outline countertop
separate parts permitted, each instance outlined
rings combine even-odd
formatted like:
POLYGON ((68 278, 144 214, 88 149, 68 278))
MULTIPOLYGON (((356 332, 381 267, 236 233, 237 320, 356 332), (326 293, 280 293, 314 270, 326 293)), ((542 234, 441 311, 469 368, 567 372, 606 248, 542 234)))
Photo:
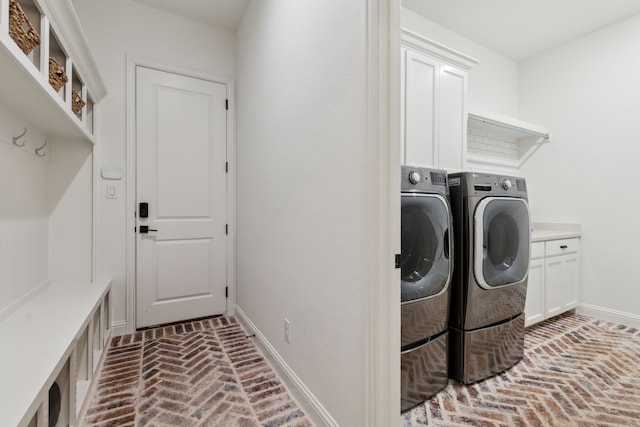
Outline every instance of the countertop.
POLYGON ((581 238, 581 228, 580 224, 568 224, 546 223, 532 223, 532 241, 535 242, 553 240, 573 238, 581 238))

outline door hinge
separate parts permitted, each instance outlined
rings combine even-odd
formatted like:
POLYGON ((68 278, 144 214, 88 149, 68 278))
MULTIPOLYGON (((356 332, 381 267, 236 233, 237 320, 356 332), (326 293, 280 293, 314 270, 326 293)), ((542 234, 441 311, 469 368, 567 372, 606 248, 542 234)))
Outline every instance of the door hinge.
POLYGON ((227 287, 229 286, 225 287, 225 298, 228 298, 228 294, 229 288, 227 287))
POLYGON ((395 268, 397 269, 401 267, 401 255, 399 254, 395 254, 395 268))
POLYGON ((229 110, 229 101, 227 98, 225 101, 225 109, 228 110, 229 110))
POLYGON ((225 234, 228 235, 228 224, 225 224, 225 234))
POLYGON ((225 162, 225 172, 228 173, 228 162, 225 162))

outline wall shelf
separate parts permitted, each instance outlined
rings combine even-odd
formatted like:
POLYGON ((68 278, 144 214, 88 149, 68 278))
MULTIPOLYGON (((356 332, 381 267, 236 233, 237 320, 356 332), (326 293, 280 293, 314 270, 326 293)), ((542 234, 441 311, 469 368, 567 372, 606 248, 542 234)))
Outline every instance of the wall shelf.
POLYGON ((0 91, 5 107, 37 124, 40 129, 49 137, 60 137, 95 143, 93 117, 88 118, 88 113, 77 115, 71 109, 71 88, 80 88, 84 101, 92 107, 106 95, 106 88, 94 61, 70 0, 16 0, 29 11, 28 16, 34 22, 39 12, 40 22, 36 22, 34 26, 39 30, 42 41, 41 45, 28 55, 23 52, 9 35, 9 0, 0 0, 0 91), (68 77, 68 82, 58 93, 50 85, 48 79, 48 59, 50 55, 62 62, 68 77), (79 80, 74 82, 74 77, 79 80))
POLYGON ((541 145, 550 141, 550 136, 546 128, 520 120, 488 112, 475 110, 476 111, 469 112, 467 125, 470 130, 486 132, 490 136, 506 137, 515 140, 518 146, 518 156, 517 160, 495 158, 489 155, 486 156, 475 153, 467 153, 467 161, 471 163, 484 164, 519 169, 534 153, 541 145))

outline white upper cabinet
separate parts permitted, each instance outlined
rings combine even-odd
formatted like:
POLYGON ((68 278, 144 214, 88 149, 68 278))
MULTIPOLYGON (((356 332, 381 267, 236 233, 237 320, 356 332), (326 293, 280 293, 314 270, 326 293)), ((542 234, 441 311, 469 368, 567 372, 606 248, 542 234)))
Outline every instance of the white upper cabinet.
POLYGON ((94 106, 106 95, 106 88, 96 65, 72 4, 70 0, 0 0, 0 95, 5 106, 21 116, 36 124, 48 137, 60 137, 95 142, 94 106))
POLYGON ((408 31, 402 30, 402 131, 401 140, 403 164, 427 166, 444 169, 450 172, 461 171, 464 165, 466 149, 467 119, 466 101, 467 97, 467 72, 476 61, 450 49, 408 31))

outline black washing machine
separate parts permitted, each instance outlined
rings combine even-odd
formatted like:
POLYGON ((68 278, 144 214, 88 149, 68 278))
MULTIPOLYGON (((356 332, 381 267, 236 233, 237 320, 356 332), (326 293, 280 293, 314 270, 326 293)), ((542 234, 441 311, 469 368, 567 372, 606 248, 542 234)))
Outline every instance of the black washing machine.
POLYGON ((449 376, 465 384, 473 383, 503 371, 522 359, 524 352, 524 310, 531 244, 530 221, 525 178, 477 173, 449 174, 449 185, 455 235, 455 265, 451 289, 449 367, 449 376))
POLYGON ((402 166, 401 219, 401 393, 401 411, 406 410, 421 403, 446 386, 448 382, 447 367, 449 291, 453 268, 451 257, 452 246, 451 223, 451 211, 448 199, 447 175, 445 171, 416 167, 402 166))

